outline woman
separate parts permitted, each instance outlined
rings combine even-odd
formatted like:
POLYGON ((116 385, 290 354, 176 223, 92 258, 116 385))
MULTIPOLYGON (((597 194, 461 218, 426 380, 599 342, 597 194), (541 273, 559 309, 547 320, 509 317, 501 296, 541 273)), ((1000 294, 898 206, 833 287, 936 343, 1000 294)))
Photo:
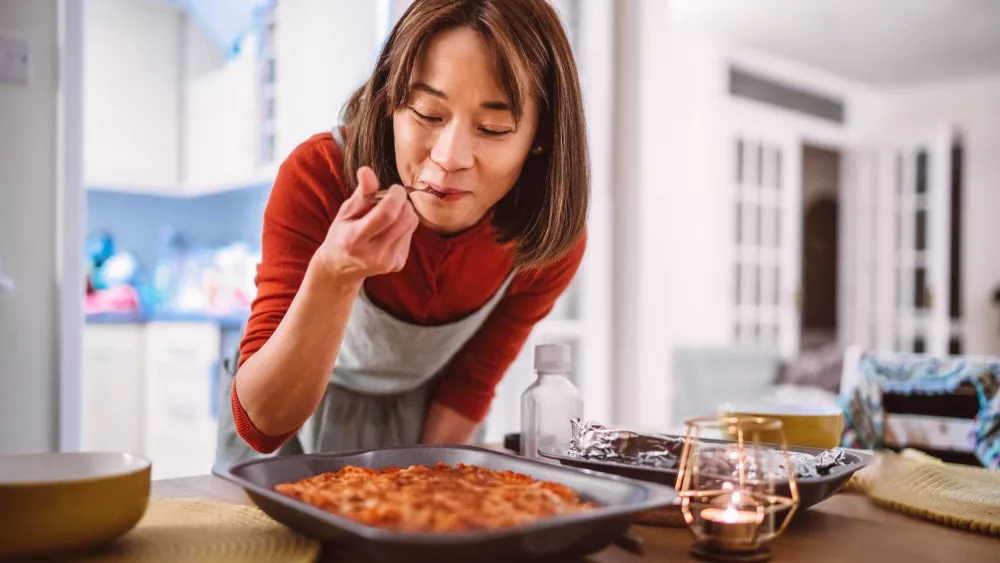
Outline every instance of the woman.
POLYGON ((405 13, 385 43, 372 75, 345 106, 343 126, 308 139, 291 154, 279 171, 264 217, 263 258, 257 276, 258 295, 241 345, 240 366, 231 391, 232 418, 222 417, 219 458, 229 462, 253 456, 254 452, 305 453, 409 444, 467 442, 487 412, 497 383, 518 354, 535 323, 544 317, 573 278, 584 252, 588 188, 588 158, 578 78, 568 41, 555 12, 544 0, 416 0, 405 13), (374 202, 375 193, 386 187, 383 200, 374 202))

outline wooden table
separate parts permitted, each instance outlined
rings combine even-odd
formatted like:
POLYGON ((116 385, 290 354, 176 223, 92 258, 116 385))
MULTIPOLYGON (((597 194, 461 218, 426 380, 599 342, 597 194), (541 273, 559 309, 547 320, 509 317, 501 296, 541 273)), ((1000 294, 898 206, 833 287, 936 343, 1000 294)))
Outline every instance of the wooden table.
MULTIPOLYGON (((797 515, 785 534, 771 544, 774 554, 773 561, 801 561, 807 563, 854 563, 871 561, 881 563, 904 562, 977 563, 1000 562, 1000 542, 997 538, 960 531, 912 518, 873 506, 864 496, 841 494, 797 515)), ((644 542, 644 555, 632 554, 618 547, 611 547, 580 561, 596 563, 663 562, 697 561, 688 554, 693 539, 687 529, 640 526, 634 526, 633 530, 644 542)), ((240 487, 213 476, 200 476, 153 482, 153 495, 180 497, 248 504, 249 500, 240 487)), ((331 546, 324 549, 323 562, 353 563, 360 560, 331 546)))

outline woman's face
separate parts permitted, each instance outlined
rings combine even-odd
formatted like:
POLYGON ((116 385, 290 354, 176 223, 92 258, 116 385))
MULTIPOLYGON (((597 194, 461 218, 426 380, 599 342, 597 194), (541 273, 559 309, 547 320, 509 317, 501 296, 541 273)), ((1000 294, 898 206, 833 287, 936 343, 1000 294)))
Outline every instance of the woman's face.
POLYGON ((514 185, 532 146, 538 122, 537 106, 533 100, 524 100, 522 118, 517 125, 497 79, 490 51, 477 32, 469 28, 461 27, 442 32, 429 42, 412 75, 409 97, 403 107, 395 112, 393 119, 396 165, 402 182, 419 189, 430 188, 437 193, 413 192, 411 199, 423 225, 441 233, 456 233, 474 226, 514 185))

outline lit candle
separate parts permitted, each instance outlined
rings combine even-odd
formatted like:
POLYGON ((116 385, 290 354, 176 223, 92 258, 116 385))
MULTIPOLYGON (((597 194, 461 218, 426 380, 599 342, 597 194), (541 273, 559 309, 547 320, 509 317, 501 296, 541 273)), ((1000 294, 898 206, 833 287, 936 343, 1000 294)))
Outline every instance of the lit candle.
POLYGON ((738 492, 733 494, 732 503, 726 508, 707 508, 700 512, 701 519, 705 522, 705 530, 709 543, 723 548, 736 549, 748 549, 756 547, 757 529, 762 521, 762 515, 755 510, 745 510, 738 508, 740 497, 738 492))

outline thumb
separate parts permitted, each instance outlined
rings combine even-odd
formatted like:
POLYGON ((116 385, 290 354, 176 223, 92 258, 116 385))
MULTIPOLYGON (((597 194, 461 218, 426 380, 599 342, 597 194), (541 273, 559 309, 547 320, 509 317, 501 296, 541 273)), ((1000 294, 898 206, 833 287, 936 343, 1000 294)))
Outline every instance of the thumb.
POLYGON ((372 168, 364 166, 358 169, 357 173, 358 187, 356 192, 361 192, 359 195, 366 199, 374 195, 379 190, 379 180, 372 168))
POLYGON ((357 186, 339 209, 337 216, 344 219, 353 219, 361 216, 368 212, 374 205, 371 197, 378 191, 378 179, 373 170, 369 167, 365 166, 358 169, 356 175, 358 182, 357 186))

